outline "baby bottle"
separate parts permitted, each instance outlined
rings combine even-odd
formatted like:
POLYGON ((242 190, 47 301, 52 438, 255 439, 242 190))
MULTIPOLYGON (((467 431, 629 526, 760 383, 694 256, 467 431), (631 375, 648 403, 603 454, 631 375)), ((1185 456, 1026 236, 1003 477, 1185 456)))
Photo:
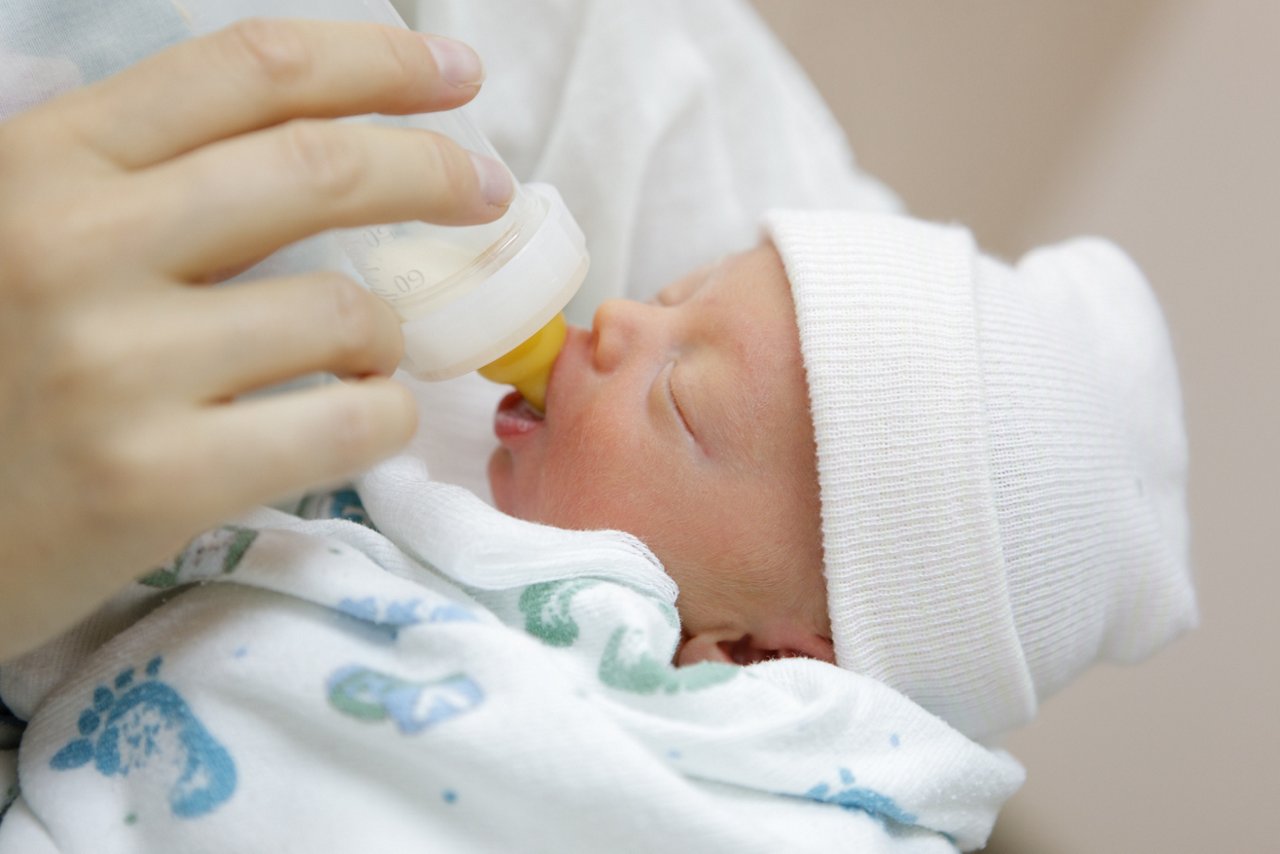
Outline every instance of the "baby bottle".
MULTIPOLYGON (((404 369, 425 381, 449 379, 474 370, 495 381, 512 384, 538 409, 544 409, 547 377, 566 336, 562 311, 585 278, 588 262, 584 236, 556 190, 548 184, 519 185, 507 213, 490 224, 454 227, 408 222, 336 231, 335 236, 350 266, 367 288, 390 304, 401 319, 405 343, 404 369)), ((244 17, 257 15, 371 22, 403 27, 405 23, 387 0, 184 0, 176 5, 195 34, 213 31, 244 17)), ((460 109, 405 117, 369 116, 359 120, 426 129, 448 136, 466 149, 500 160, 491 145, 460 109)))

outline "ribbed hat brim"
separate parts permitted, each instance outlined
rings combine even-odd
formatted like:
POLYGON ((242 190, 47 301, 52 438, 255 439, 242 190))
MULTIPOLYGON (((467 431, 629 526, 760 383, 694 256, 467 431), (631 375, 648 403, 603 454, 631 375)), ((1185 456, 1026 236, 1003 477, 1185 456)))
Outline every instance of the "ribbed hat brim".
POLYGON ((818 455, 826 580, 836 657, 841 666, 883 681, 974 738, 1018 726, 1035 714, 1035 691, 1022 654, 1009 601, 992 494, 990 454, 975 330, 972 275, 975 251, 968 231, 898 217, 847 212, 773 211, 766 216, 766 226, 783 259, 792 288, 809 391, 818 455))

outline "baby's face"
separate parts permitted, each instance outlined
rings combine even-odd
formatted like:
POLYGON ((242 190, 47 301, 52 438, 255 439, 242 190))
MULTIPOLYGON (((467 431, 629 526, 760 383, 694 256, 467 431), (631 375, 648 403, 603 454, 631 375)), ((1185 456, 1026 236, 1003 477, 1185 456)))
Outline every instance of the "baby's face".
POLYGON ((776 252, 766 245, 691 274, 666 288, 653 303, 611 300, 597 311, 592 330, 572 328, 550 379, 545 420, 537 420, 512 396, 504 401, 494 421, 501 444, 489 462, 489 477, 497 507, 515 516, 567 528, 625 530, 651 547, 680 587, 679 607, 685 636, 711 638, 683 660, 714 658, 745 660, 793 653, 831 659, 821 556, 820 515, 811 420, 789 286, 776 252))

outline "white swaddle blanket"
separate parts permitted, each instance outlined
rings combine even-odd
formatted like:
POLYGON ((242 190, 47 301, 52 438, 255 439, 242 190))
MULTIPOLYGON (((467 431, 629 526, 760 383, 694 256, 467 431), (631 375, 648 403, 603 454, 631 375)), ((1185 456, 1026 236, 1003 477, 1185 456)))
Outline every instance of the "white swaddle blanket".
MULTIPOLYGON (((307 521, 265 509, 198 539, 171 565, 145 579, 164 602, 106 644, 42 701, 32 717, 21 747, 21 792, 0 824, 0 852, 399 851, 943 851, 981 846, 1001 804, 1023 780, 1014 760, 978 746, 881 684, 813 660, 774 661, 746 668, 710 663, 676 669, 669 662, 679 638, 674 586, 645 547, 626 534, 561 531, 510 519, 458 488, 429 481, 421 462, 401 457, 375 469, 361 485, 370 516, 383 533, 340 519, 307 521)), ((5 666, 0 690, 21 684, 23 660, 5 666)))

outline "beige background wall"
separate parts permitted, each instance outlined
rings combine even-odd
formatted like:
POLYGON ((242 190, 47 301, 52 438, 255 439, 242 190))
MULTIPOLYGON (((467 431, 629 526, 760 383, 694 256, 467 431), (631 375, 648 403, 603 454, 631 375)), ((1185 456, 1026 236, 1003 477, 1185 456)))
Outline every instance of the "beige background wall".
POLYGON ((1166 310, 1180 361, 1192 457, 1193 548, 1202 606, 1202 628, 1138 668, 1099 668, 1046 705, 1038 722, 1007 745, 1028 766, 1029 782, 1007 807, 992 852, 1280 852, 1274 818, 1280 811, 1280 541, 1271 536, 1280 529, 1280 372, 1280 3, 1275 0, 966 0, 755 0, 758 8, 807 69, 847 129, 860 163, 898 190, 916 215, 967 222, 987 248, 1011 258, 1034 244, 1086 232, 1108 235, 1129 250, 1148 274, 1166 310))

